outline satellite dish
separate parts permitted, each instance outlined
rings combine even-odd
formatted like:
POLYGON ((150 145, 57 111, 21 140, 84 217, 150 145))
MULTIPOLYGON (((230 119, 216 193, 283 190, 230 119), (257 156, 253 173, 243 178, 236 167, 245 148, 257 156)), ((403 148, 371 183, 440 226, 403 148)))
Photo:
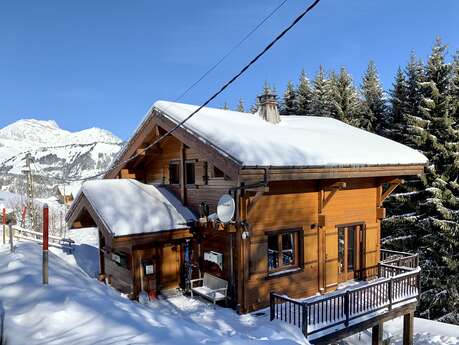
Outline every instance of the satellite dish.
POLYGON ((224 223, 228 223, 233 218, 235 211, 235 203, 234 199, 228 194, 224 194, 219 200, 217 207, 217 215, 220 221, 224 223))

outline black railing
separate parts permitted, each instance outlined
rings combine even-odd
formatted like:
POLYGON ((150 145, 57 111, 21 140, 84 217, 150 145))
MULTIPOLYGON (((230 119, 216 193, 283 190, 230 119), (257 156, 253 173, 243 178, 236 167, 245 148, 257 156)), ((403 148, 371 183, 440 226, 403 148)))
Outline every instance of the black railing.
POLYGON ((270 320, 278 319, 293 325, 301 329, 303 334, 307 337, 320 331, 342 324, 346 326, 353 320, 371 313, 385 309, 390 310, 397 304, 419 297, 420 289, 420 269, 411 267, 412 262, 417 262, 417 256, 406 255, 401 262, 404 266, 397 266, 398 262, 392 258, 387 261, 360 273, 373 278, 380 278, 362 287, 352 288, 342 291, 336 291, 327 295, 303 301, 294 300, 286 296, 271 292, 270 297, 270 320))

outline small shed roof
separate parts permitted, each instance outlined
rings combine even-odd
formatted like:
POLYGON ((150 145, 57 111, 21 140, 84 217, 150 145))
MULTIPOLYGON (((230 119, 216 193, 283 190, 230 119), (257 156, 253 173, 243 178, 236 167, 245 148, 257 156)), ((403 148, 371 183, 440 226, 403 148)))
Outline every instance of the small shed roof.
MULTIPOLYGON (((427 158, 421 153, 404 145, 378 135, 357 128, 332 118, 313 116, 282 116, 279 124, 268 123, 258 116, 247 113, 205 107, 183 125, 185 129, 192 133, 203 141, 211 144, 223 154, 235 160, 243 167, 350 167, 400 165, 423 165, 427 164, 427 158)), ((198 106, 164 101, 157 101, 152 107, 176 123, 183 120, 199 107, 198 106)))
POLYGON ((144 184, 132 179, 105 179, 85 182, 80 191, 86 198, 101 220, 114 237, 159 232, 163 231, 189 228, 189 224, 197 219, 193 213, 180 202, 173 194, 163 187, 144 184))

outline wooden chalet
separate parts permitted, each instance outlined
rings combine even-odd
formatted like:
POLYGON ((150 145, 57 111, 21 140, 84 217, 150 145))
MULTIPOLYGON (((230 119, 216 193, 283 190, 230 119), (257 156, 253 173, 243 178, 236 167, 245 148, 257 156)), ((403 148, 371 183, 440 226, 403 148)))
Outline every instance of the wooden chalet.
POLYGON ((279 116, 274 95, 267 93, 259 98, 260 107, 257 115, 226 110, 205 108, 160 143, 146 151, 147 146, 195 110, 196 106, 160 101, 155 103, 140 126, 116 159, 103 181, 92 181, 89 185, 105 184, 106 198, 92 197, 87 183, 66 216, 70 227, 97 225, 100 233, 100 271, 107 276, 115 287, 134 296, 139 292, 141 271, 146 289, 160 293, 162 288, 185 287, 189 279, 186 266, 193 267, 193 277, 208 273, 228 281, 230 305, 243 313, 270 306, 270 319, 279 319, 299 327, 312 343, 326 343, 360 330, 373 327, 374 344, 380 344, 382 335, 382 321, 406 314, 405 344, 410 344, 410 329, 419 289, 419 273, 416 256, 385 251, 380 246, 380 224, 385 215, 382 202, 402 181, 402 177, 422 174, 427 160, 422 154, 405 146, 330 118, 302 116, 279 116), (124 179, 138 188, 160 189, 169 193, 167 200, 180 217, 165 228, 141 228, 137 217, 163 218, 164 212, 156 210, 158 203, 139 211, 147 202, 133 191, 129 198, 130 208, 121 211, 116 206, 125 195, 108 192, 124 179), (219 223, 214 214, 220 197, 229 193, 235 199, 236 211, 232 221, 226 224, 219 223), (126 212, 122 223, 109 225, 103 217, 110 218, 110 208, 112 213, 126 212), (159 272, 153 285, 146 270, 147 264, 154 264, 149 272, 159 272), (355 290, 341 289, 340 284, 352 281, 358 286, 355 290), (184 216, 189 209, 199 220, 184 216))

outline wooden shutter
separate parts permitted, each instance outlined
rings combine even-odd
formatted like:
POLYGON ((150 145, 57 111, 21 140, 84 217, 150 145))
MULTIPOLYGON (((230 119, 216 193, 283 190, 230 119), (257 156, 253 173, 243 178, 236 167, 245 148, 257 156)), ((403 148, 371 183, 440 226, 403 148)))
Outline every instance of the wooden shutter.
POLYGON ((207 184, 207 162, 203 161, 197 161, 195 164, 195 184, 198 185, 203 185, 207 184))

